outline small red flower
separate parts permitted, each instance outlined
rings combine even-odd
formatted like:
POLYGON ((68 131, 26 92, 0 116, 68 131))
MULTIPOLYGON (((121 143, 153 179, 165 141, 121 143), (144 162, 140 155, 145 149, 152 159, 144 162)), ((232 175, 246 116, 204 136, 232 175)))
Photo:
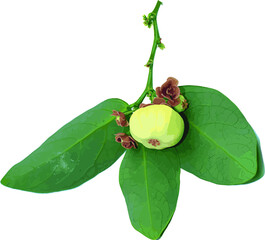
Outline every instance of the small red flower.
POLYGON ((178 86, 178 80, 172 77, 169 77, 165 83, 160 87, 157 87, 156 89, 156 93, 159 98, 164 98, 168 99, 168 101, 167 103, 171 105, 173 107, 179 104, 180 102, 179 96, 180 94, 180 90, 178 86))
POLYGON ((124 114, 124 113, 117 111, 113 110, 113 112, 112 116, 116 116, 116 121, 118 125, 122 127, 126 127, 129 126, 128 120, 127 122, 125 115, 124 114))
POLYGON ((116 142, 121 143, 122 146, 127 149, 136 148, 137 148, 137 144, 135 140, 130 136, 129 136, 124 133, 117 133, 116 135, 115 133, 115 138, 116 142))

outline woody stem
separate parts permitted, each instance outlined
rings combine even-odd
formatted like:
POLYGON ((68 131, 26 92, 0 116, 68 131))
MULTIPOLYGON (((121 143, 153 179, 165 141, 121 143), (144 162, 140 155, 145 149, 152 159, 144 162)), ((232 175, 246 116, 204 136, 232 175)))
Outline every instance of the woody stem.
MULTIPOLYGON (((150 56, 148 61, 146 65, 145 66, 149 68, 149 71, 147 83, 145 89, 137 101, 130 105, 128 106, 131 108, 138 108, 139 106, 147 95, 148 95, 151 101, 153 100, 155 94, 155 90, 153 88, 153 67, 155 55, 157 47, 161 44, 161 40, 158 28, 157 21, 157 17, 158 11, 160 7, 162 4, 162 2, 158 0, 156 5, 154 9, 148 16, 149 21, 151 21, 153 26, 154 32, 154 37, 153 44, 150 56)), ((161 50, 163 47, 160 46, 161 50)))

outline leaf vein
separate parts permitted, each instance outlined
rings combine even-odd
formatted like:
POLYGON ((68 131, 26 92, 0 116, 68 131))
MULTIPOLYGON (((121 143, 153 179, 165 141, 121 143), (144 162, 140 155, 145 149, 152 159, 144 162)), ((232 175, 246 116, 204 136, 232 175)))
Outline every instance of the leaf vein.
POLYGON ((144 166, 144 170, 145 184, 146 192, 147 204, 149 215, 151 226, 153 226, 153 224, 151 214, 151 209, 150 202, 149 189, 147 175, 147 165, 146 152, 144 148, 143 149, 143 154, 144 166))
POLYGON ((254 174, 254 173, 250 171, 243 165, 232 155, 228 152, 214 140, 209 136, 207 134, 200 130, 200 128, 191 121, 188 122, 195 128, 193 129, 195 129, 203 136, 209 141, 211 142, 224 152, 225 154, 233 160, 240 166, 248 172, 252 174, 254 174))

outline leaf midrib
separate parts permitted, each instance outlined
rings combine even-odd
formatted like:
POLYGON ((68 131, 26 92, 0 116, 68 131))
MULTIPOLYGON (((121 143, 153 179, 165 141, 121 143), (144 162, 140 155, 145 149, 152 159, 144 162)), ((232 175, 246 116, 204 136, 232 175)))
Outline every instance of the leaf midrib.
POLYGON ((78 144, 84 140, 90 135, 97 131, 98 129, 108 125, 110 123, 115 119, 115 117, 110 120, 106 122, 100 126, 96 128, 87 134, 82 138, 80 139, 65 150, 56 156, 52 158, 52 159, 57 157, 66 152, 70 149, 74 147, 74 146, 78 144))
MULTIPOLYGON (((53 157, 52 156, 50 160, 52 160, 63 154, 73 147, 81 142, 85 139, 90 135, 92 134, 100 128, 104 126, 106 126, 112 122, 115 118, 116 117, 111 117, 110 120, 103 123, 101 124, 103 125, 101 125, 90 132, 82 138, 80 139, 69 147, 59 154, 53 157)), ((103 110, 107 110, 105 109, 100 109, 103 110)), ((121 111, 123 111, 122 109, 121 111)))
MULTIPOLYGON (((107 130, 106 131, 108 124, 106 124, 102 127, 106 127, 104 136, 104 140, 102 145, 95 158, 93 159, 95 159, 94 163, 96 163, 96 162, 98 159, 100 155, 101 154, 106 142, 107 136, 107 132, 106 134, 107 130)), ((82 178, 81 178, 77 180, 73 183, 72 184, 74 187, 79 181, 80 183, 80 179, 86 178, 87 174, 91 168, 88 168, 86 172, 83 174, 82 178)), ((97 164, 93 164, 95 165, 97 164)))
POLYGON ((195 123, 190 120, 189 119, 189 124, 193 126, 199 133, 200 134, 204 137, 210 142, 214 144, 214 145, 220 149, 229 157, 233 160, 240 166, 248 172, 252 174, 254 174, 254 173, 250 171, 243 165, 238 161, 237 162, 236 158, 227 151, 213 139, 201 130, 195 123))
MULTIPOLYGON (((34 187, 35 188, 39 186, 53 175, 55 171, 51 171, 53 172, 46 178, 41 182, 36 184, 31 187, 34 191, 34 187)), ((96 157, 95 156, 95 161, 96 161, 103 149, 106 141, 106 133, 105 135, 104 142, 99 151, 96 157)), ((80 180, 79 178, 78 180, 71 184, 71 185, 76 186, 77 182, 81 181, 80 180)), ((90 168, 83 174, 82 178, 87 175, 87 173, 90 169, 90 168)), ((101 127, 106 127, 106 129, 109 123, 108 123, 101 127)), ((94 131, 92 131, 90 135, 97 131, 98 129, 98 128, 94 131)), ((60 191, 69 189, 69 187, 66 187, 60 191)), ((59 182, 57 182, 56 186, 61 182, 60 180, 59 182)), ((56 157, 53 158, 49 160, 50 161, 56 158, 56 157)), ((47 163, 43 163, 42 165, 46 164, 47 163)), ((60 156, 59 154, 57 157, 60 156)), ((54 192, 57 191, 56 189, 54 192)), ((68 174, 67 178, 69 176, 68 174)), ((79 186, 78 184, 77 186, 79 186)))
MULTIPOLYGON (((85 139, 90 135, 97 131, 99 129, 106 126, 112 122, 115 118, 116 117, 112 117, 110 120, 101 125, 90 132, 78 141, 73 144, 62 152, 61 152, 55 156, 51 157, 50 158, 47 162, 44 162, 39 166, 41 166, 55 159, 63 154, 73 147, 81 142, 85 139)), ((27 173, 31 171, 30 170, 25 173, 26 175, 27 173)), ((39 149, 38 147, 37 151, 39 149)))
POLYGON ((147 177, 147 166, 146 151, 144 147, 142 148, 143 150, 143 157, 144 169, 145 185, 146 191, 147 205, 149 214, 150 222, 151 226, 153 226, 153 224, 151 214, 150 198, 149 193, 149 187, 147 177))

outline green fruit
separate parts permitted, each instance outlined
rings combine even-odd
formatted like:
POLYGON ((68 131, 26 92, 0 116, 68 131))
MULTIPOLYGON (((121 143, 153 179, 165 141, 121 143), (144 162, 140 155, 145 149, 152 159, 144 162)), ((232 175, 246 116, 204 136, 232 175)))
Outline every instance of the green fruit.
POLYGON ((176 145, 181 139, 183 135, 184 129, 184 122, 181 116, 174 110, 170 107, 166 105, 152 105, 136 110, 131 116, 129 124, 130 128, 130 132, 133 138, 138 142, 142 143, 146 147, 152 149, 156 149, 160 150, 166 148, 176 145))

